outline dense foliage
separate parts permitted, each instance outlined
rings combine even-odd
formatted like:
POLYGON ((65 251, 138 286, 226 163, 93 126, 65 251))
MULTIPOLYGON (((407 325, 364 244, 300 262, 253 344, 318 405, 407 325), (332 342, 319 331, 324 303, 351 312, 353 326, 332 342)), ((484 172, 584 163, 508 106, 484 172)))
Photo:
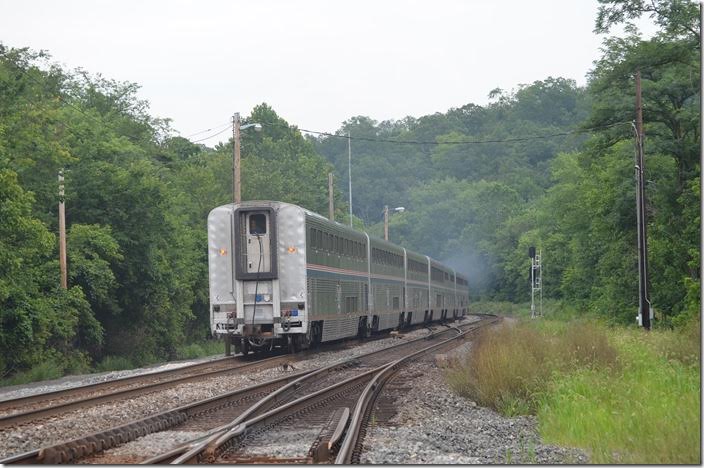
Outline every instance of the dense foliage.
MULTIPOLYGON (((605 38, 602 58, 596 61, 585 89, 568 80, 552 78, 521 86, 515 92, 491 91, 492 102, 484 107, 470 104, 443 114, 378 123, 361 116, 346 121, 336 134, 372 139, 422 142, 410 144, 352 140, 353 209, 379 236, 382 206, 405 206, 406 211, 390 217, 391 240, 444 260, 470 275, 474 296, 519 302, 529 297, 527 248, 535 244, 543 253, 545 295, 563 299, 618 321, 632 323, 637 311, 637 266, 634 170, 635 71, 640 69, 643 89, 651 292, 657 318, 664 324, 684 312, 699 312, 700 166, 700 52, 698 8, 693 2, 679 1, 602 0, 595 31, 606 34, 612 26, 649 14, 662 29, 652 39, 642 39, 632 25, 626 24, 627 36, 605 38), (471 140, 475 144, 449 144, 471 140)), ((344 138, 318 137, 315 147, 335 165, 337 172, 347 178, 347 150, 344 138)))
MULTIPOLYGON (((0 47, 0 376, 51 360, 61 369, 84 369, 91 363, 112 355, 127 356, 136 364, 175 356, 180 343, 207 335, 207 249, 205 220, 210 209, 231 200, 232 144, 211 149, 172 134, 166 121, 150 117, 146 103, 136 98, 137 86, 93 77, 81 72, 70 73, 50 64, 44 53, 0 47), (59 289, 57 173, 66 168, 66 206, 68 230, 69 290, 59 289)), ((243 133, 243 173, 247 183, 242 194, 247 198, 276 199, 297 203, 322 212, 326 208, 328 164, 296 130, 290 127, 264 104, 253 110, 251 118, 268 124, 260 134, 243 133), (291 191, 290 180, 297 180, 296 189, 291 191)))
MULTIPOLYGON (((644 14, 653 15, 662 32, 646 41, 633 32, 625 38, 607 38, 585 89, 564 78, 551 77, 508 91, 493 89, 488 106, 470 104, 432 115, 380 122, 360 115, 345 121, 336 136, 306 137, 262 103, 245 120, 263 124, 263 132, 242 132, 244 199, 282 199, 325 214, 328 171, 337 176, 336 206, 338 219, 347 221, 347 133, 352 135, 355 222, 380 236, 383 205, 407 207, 405 212, 391 214, 391 240, 446 261, 470 275, 473 295, 521 302, 528 294, 528 245, 543 249, 545 295, 566 299, 620 321, 632 322, 637 303, 633 162, 634 71, 640 69, 643 79, 652 297, 660 318, 669 319, 699 309, 700 108, 700 55, 697 5, 679 0, 603 0, 595 30, 605 34, 613 26, 644 14)), ((210 209, 231 200, 232 141, 212 148, 173 134, 168 120, 151 117, 147 103, 137 98, 138 86, 53 66, 47 54, 0 45, 0 375, 8 375, 47 361, 63 369, 82 369, 114 356, 127 356, 136 363, 175 356, 179 345, 208 334, 206 215, 210 209), (65 167, 70 289, 59 289, 57 230, 57 173, 65 167)))

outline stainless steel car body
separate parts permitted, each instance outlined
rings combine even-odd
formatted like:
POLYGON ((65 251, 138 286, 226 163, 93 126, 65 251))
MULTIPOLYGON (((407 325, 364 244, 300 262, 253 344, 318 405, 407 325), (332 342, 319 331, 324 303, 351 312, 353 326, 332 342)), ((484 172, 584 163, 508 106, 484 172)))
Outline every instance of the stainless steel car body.
POLYGON ((214 335, 229 335, 236 339, 253 339, 273 344, 291 343, 291 337, 304 346, 312 340, 326 341, 433 320, 457 317, 467 313, 468 287, 463 277, 435 260, 358 231, 292 204, 272 201, 250 201, 216 207, 208 215, 208 244, 211 330, 214 335))

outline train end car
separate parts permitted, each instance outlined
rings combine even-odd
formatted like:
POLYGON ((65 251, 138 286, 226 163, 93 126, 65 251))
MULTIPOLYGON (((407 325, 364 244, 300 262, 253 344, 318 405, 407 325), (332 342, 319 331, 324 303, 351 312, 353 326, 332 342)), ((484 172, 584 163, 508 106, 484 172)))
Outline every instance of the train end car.
POLYGON ((246 354, 250 350, 262 350, 280 346, 296 347, 308 331, 305 264, 306 264, 305 209, 286 203, 264 201, 225 205, 213 209, 208 216, 210 319, 212 334, 233 341, 236 351, 246 354))

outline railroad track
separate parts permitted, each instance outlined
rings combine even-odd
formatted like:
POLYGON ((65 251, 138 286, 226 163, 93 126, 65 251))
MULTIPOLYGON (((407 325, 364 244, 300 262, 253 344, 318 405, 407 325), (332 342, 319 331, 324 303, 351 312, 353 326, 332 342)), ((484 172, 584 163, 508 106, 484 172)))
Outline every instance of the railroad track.
MULTIPOLYGON (((206 379, 244 370, 250 371, 282 365, 305 358, 312 351, 304 351, 294 356, 286 353, 252 361, 252 357, 226 357, 211 361, 165 370, 130 376, 92 384, 79 386, 12 399, 0 400, 0 429, 16 426, 62 414, 66 412, 120 399, 130 398, 182 384, 206 379)), ((344 342, 323 346, 324 350, 333 350, 346 347, 349 343, 344 342)))
MULTIPOLYGON (((379 371, 365 388, 358 400, 344 439, 339 444, 339 449, 334 461, 335 464, 359 464, 363 447, 362 443, 368 426, 377 412, 386 417, 391 405, 387 401, 378 408, 375 402, 387 383, 393 379, 397 371, 407 362, 431 350, 440 351, 449 348, 452 340, 446 341, 418 351, 380 368, 379 371)), ((464 338, 491 324, 498 322, 499 318, 495 316, 486 316, 483 322, 474 327, 469 327, 459 336, 464 338)), ((408 382, 400 382, 401 386, 408 382)))
POLYGON ((87 385, 14 399, 0 401, 0 429, 58 415, 68 411, 87 407, 114 400, 128 398, 190 382, 225 375, 229 373, 276 366, 292 360, 292 355, 270 357, 256 361, 250 361, 230 357, 168 370, 143 374, 87 385))
POLYGON ((333 384, 328 378, 336 369, 324 368, 306 375, 280 389, 226 426, 207 436, 164 454, 144 461, 145 464, 258 463, 330 463, 331 455, 339 447, 338 463, 348 463, 355 458, 364 430, 365 415, 369 414, 370 405, 377 392, 399 367, 409 360, 431 351, 454 345, 453 341, 497 320, 493 318, 465 326, 464 332, 456 329, 457 335, 448 339, 445 335, 451 330, 408 342, 403 346, 385 349, 386 359, 382 359, 376 351, 365 367, 360 365, 358 371, 338 375, 333 384), (271 455, 277 444, 292 447, 271 455), (297 388, 296 398, 290 398, 292 388, 297 388), (273 400, 278 400, 276 404, 264 404, 273 400), (307 392, 303 387, 307 381, 307 392), (383 360, 384 364, 374 366, 383 360))
MULTIPOLYGON (((14 456, 0 461, 5 464, 20 463, 38 464, 43 463, 133 463, 143 461, 134 457, 123 458, 103 453, 108 449, 115 447, 148 434, 161 431, 184 431, 202 436, 187 444, 147 461, 151 463, 166 463, 184 456, 195 447, 218 438, 244 422, 250 423, 263 415, 274 417, 283 408, 290 408, 300 404, 301 398, 327 394, 333 387, 340 386, 342 375, 346 377, 345 382, 358 381, 358 387, 363 386, 379 367, 427 341, 436 340, 447 333, 458 334, 457 330, 447 330, 427 337, 401 343, 391 348, 386 348, 316 370, 296 373, 279 379, 184 406, 78 439, 14 456)), ((326 414, 321 424, 319 415, 311 424, 315 427, 334 423, 329 421, 330 414, 326 414)), ((253 463, 257 460, 255 455, 244 455, 241 459, 253 463)), ((286 462, 296 461, 292 458, 286 462)))

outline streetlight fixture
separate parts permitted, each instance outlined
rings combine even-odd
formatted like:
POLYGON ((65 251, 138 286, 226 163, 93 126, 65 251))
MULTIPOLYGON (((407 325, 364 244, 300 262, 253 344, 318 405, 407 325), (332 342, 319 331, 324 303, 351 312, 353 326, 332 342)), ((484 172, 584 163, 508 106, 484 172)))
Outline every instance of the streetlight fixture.
MULTIPOLYGON (((386 206, 385 204, 383 214, 384 212, 384 240, 388 241, 389 239, 389 232, 388 234, 389 226, 389 209, 387 204, 386 206)), ((405 211, 405 207, 397 207, 393 209, 393 212, 403 212, 405 211)))
POLYGON ((237 204, 241 203, 241 172, 240 165, 241 161, 240 154, 240 131, 250 128, 254 128, 255 131, 261 131, 263 126, 259 123, 252 123, 241 126, 239 113, 235 113, 233 117, 233 137, 234 141, 233 158, 233 203, 237 204))

